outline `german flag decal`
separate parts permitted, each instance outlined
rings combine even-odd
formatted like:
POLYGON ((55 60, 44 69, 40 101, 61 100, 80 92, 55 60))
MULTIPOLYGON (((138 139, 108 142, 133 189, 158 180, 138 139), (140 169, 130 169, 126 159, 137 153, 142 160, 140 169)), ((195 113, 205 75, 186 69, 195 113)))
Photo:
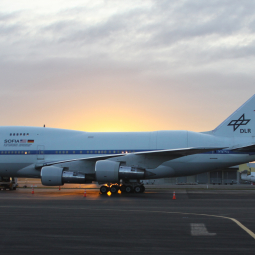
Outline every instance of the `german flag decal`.
POLYGON ((34 140, 27 140, 27 143, 34 143, 34 140))

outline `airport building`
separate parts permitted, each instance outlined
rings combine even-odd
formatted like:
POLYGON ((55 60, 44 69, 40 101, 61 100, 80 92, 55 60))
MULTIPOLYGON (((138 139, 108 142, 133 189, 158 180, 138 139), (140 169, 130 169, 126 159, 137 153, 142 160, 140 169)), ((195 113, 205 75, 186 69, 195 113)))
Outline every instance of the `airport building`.
POLYGON ((155 185, 164 184, 180 184, 178 185, 187 184, 191 184, 189 185, 196 184, 213 184, 218 185, 239 184, 243 184, 247 182, 242 181, 240 177, 240 173, 244 170, 248 170, 250 172, 255 172, 255 163, 248 163, 250 164, 245 164, 228 168, 220 169, 216 171, 213 171, 195 175, 189 176, 178 177, 147 180, 143 181, 145 185, 146 184, 157 184, 155 185))

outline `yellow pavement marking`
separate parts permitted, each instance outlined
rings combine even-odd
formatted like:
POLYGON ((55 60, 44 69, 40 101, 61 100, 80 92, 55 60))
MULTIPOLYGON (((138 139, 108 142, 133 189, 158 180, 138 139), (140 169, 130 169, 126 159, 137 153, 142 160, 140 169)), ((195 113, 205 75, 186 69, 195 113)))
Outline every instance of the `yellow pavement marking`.
POLYGON ((216 215, 202 214, 190 213, 174 212, 167 212, 159 211, 155 211, 153 212, 169 213, 169 214, 172 213, 188 215, 197 215, 202 216, 213 217, 222 218, 230 220, 234 222, 246 232, 253 238, 255 239, 255 235, 251 230, 244 226, 244 225, 234 218, 227 217, 223 216, 216 215))
POLYGON ((234 222, 246 232, 253 238, 255 239, 255 234, 241 223, 237 220, 234 218, 227 217, 223 216, 214 215, 200 214, 196 214, 192 213, 190 214, 197 215, 201 215, 205 216, 214 217, 222 218, 230 220, 234 222))
POLYGON ((242 224, 237 220, 233 218, 228 218, 233 221, 245 231, 252 237, 255 239, 255 234, 250 230, 242 224))

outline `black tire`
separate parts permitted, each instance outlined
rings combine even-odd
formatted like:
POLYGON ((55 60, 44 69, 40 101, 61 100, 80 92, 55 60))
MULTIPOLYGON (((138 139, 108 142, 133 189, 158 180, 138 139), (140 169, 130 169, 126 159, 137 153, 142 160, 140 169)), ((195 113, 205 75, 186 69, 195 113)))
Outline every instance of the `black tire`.
POLYGON ((141 193, 144 193, 145 189, 145 188, 142 184, 141 189, 141 193))
POLYGON ((125 192, 128 193, 132 193, 133 192, 133 188, 132 187, 128 185, 127 187, 126 185, 125 192))
POLYGON ((101 186, 100 188, 100 192, 103 194, 107 194, 107 193, 109 190, 110 189, 106 186, 101 186))
POLYGON ((141 186, 135 186, 134 188, 134 192, 137 193, 141 193, 142 189, 141 190, 141 186))
POLYGON ((125 192, 126 186, 124 185, 123 184, 120 188, 121 192, 125 192))
POLYGON ((112 194, 116 194, 118 191, 118 186, 117 185, 113 185, 112 187, 111 185, 110 191, 112 194))

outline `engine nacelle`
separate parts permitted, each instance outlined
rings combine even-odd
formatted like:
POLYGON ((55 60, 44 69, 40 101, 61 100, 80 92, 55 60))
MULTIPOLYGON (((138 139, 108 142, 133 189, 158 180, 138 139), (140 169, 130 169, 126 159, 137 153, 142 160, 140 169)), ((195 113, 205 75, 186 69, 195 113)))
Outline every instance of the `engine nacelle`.
POLYGON ((85 183, 85 174, 77 172, 67 171, 63 168, 52 166, 46 166, 41 169, 41 181, 43 185, 48 186, 60 186, 64 184, 65 183, 85 183))
POLYGON ((119 182, 120 179, 143 179, 145 176, 145 170, 140 168, 134 167, 124 166, 120 166, 120 162, 116 162, 107 160, 96 161, 95 171, 96 175, 96 180, 101 183, 114 183, 119 182))

